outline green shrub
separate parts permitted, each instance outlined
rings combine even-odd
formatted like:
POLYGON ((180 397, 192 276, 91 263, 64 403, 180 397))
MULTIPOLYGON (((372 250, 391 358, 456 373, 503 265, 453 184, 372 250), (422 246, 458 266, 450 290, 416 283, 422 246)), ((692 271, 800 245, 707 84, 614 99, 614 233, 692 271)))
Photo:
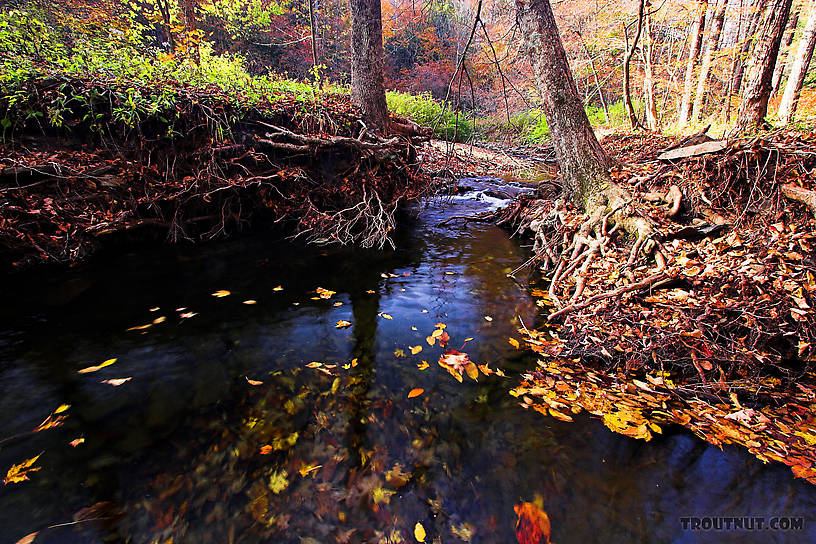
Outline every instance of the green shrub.
POLYGON ((416 95, 401 92, 389 91, 386 96, 389 111, 409 119, 421 125, 434 128, 434 136, 438 138, 454 139, 459 142, 468 141, 473 135, 473 122, 471 118, 461 111, 457 116, 455 112, 443 107, 428 94, 416 95))

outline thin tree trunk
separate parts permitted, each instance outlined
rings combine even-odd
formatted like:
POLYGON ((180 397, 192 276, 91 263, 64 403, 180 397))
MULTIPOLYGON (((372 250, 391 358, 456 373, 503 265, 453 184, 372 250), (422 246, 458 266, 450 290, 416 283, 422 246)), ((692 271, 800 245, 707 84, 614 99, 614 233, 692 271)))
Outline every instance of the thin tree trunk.
POLYGON ((385 93, 383 69, 383 53, 381 6, 380 0, 350 0, 351 26, 351 48, 352 52, 351 73, 351 96, 353 103, 361 109, 365 118, 374 129, 387 130, 388 114, 385 93))
POLYGON ((694 86, 694 69, 696 66, 702 45, 704 30, 706 10, 708 5, 708 0, 698 0, 696 16, 692 27, 689 54, 687 61, 685 75, 683 92, 678 117, 678 124, 681 128, 685 127, 688 123, 690 115, 692 94, 694 86))
POLYGON ((742 87, 746 65, 754 44, 758 27, 767 4, 768 0, 756 0, 753 4, 749 14, 747 30, 745 39, 742 43, 737 61, 736 68, 732 76, 732 80, 730 86, 732 91, 736 94, 740 94, 742 87))
MULTIPOLYGON (((317 54, 316 33, 316 24, 313 0, 307 0, 309 9, 309 14, 311 45, 311 49, 313 60, 313 68, 315 72, 315 77, 318 78, 318 68, 319 62, 317 54)), ((322 87, 322 82, 320 79, 319 82, 322 87)))
POLYGON ((789 18, 781 46, 780 47, 775 66, 772 79, 772 94, 777 94, 784 71, 788 55, 788 51, 793 41, 798 22, 799 14, 795 11, 789 18))
POLYGON ((595 84, 600 100, 604 114, 605 122, 608 125, 610 121, 607 102, 605 98, 602 86, 601 86, 593 58, 582 36, 579 33, 579 38, 589 62, 595 84))
POLYGON ((701 118, 705 97, 708 90, 708 82, 714 58, 719 46, 719 40, 721 35, 725 13, 727 6, 728 0, 719 0, 712 18, 709 35, 701 66, 692 109, 692 120, 697 123, 701 118))
POLYGON ((590 199, 601 191, 609 179, 608 170, 612 162, 600 145, 592 129, 578 94, 563 45, 560 38, 549 0, 516 0, 517 21, 524 37, 524 47, 530 58, 537 85, 542 95, 542 108, 548 123, 551 137, 561 172, 562 184, 565 196, 582 209, 588 205, 590 199))
MULTIPOLYGON (((638 11, 637 27, 636 32, 631 45, 627 44, 627 48, 624 59, 623 68, 623 99, 626 112, 630 122, 631 128, 635 129, 640 125, 633 107, 631 98, 630 75, 630 66, 632 57, 636 49, 642 32, 646 0, 640 0, 638 11)), ((626 30, 624 26, 624 34, 626 38, 626 30)))
POLYGON ((779 118, 787 125, 793 121, 797 108, 802 86, 808 71, 816 42, 816 2, 811 1, 806 25, 798 45, 797 51, 779 108, 779 118))
POLYGON ((790 11, 792 0, 773 0, 766 10, 760 28, 758 39, 748 64, 750 68, 739 108, 736 115, 736 122, 733 133, 737 134, 756 129, 763 123, 771 90, 771 82, 775 63, 790 11))
POLYGON ((642 51, 644 63, 644 81, 643 85, 644 95, 644 104, 646 125, 649 130, 654 131, 659 130, 655 100, 654 99, 654 81, 652 55, 653 55, 653 47, 650 15, 646 13, 644 21, 644 39, 642 51))

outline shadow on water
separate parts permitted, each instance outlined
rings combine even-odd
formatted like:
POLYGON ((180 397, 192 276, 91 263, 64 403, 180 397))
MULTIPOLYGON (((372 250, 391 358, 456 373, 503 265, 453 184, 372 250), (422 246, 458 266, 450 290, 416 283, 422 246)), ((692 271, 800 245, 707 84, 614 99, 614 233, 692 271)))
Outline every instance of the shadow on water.
POLYGON ((482 192, 492 183, 470 179, 471 194, 425 205, 398 236, 396 251, 299 248, 256 235, 196 248, 175 247, 125 253, 56 275, 15 278, 3 295, 0 332, 0 438, 33 429, 60 404, 70 404, 65 425, 0 444, 0 470, 43 452, 29 481, 0 487, 0 534, 4 543, 52 525, 71 522, 80 509, 103 503, 85 517, 112 517, 42 531, 36 542, 264 542, 412 542, 417 521, 427 530, 429 542, 515 543, 513 505, 540 495, 553 525, 553 542, 803 542, 816 540, 813 524, 816 491, 780 466, 764 466, 739 448, 716 449, 675 428, 647 443, 611 433, 596 419, 583 416, 568 424, 524 410, 507 392, 535 361, 507 343, 521 325, 535 324, 537 309, 525 286, 506 277, 528 254, 503 231, 488 225, 438 227, 440 220, 500 203, 482 192), (684 532, 682 516, 805 516, 804 532, 684 532), (443 322, 452 347, 508 374, 458 382, 435 363, 444 349, 425 340, 443 322), (77 370, 116 357, 117 362, 94 373, 80 375, 77 370), (317 286, 337 292, 328 300, 315 295, 317 286), (133 377, 118 388, 100 381, 133 377), (223 288, 232 294, 219 298, 210 294, 223 288), (335 328, 339 319, 353 323, 349 328, 335 328), (82 437, 85 442, 73 449, 68 442, 82 437), (418 397, 406 398, 414 388, 424 389, 418 397))

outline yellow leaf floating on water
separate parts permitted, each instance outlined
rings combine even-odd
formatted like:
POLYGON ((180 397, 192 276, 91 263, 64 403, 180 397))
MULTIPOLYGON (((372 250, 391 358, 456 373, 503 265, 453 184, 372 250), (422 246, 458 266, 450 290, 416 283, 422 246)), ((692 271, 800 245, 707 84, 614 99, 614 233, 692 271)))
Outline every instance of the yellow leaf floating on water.
POLYGON ((417 522, 414 528, 414 535, 417 542, 424 543, 426 542, 426 532, 423 526, 420 522, 417 522))
POLYGON ((411 353, 415 355, 422 351, 422 349, 423 349, 421 345, 416 345, 418 346, 410 346, 411 353))
POLYGON ((426 360, 425 362, 424 360, 417 364, 417 368, 421 371, 425 370, 430 367, 426 360))
POLYGON ((257 386, 261 385, 264 383, 261 381, 255 380, 249 379, 249 378, 245 376, 245 378, 250 385, 257 386))
POLYGON ((212 292, 212 296, 218 298, 222 298, 230 295, 231 293, 230 291, 226 290, 219 290, 213 293, 212 292))
POLYGON ((436 329, 432 332, 431 337, 436 338, 440 337, 444 332, 443 329, 436 329))
POLYGON ((421 388, 415 388, 408 392, 408 398, 414 398, 419 396, 423 394, 425 389, 421 388))
POLYGON ((135 326, 127 329, 127 331, 142 330, 148 329, 148 328, 152 327, 153 323, 148 323, 150 324, 139 325, 141 326, 135 326))
POLYGON ((257 304, 257 301, 253 299, 243 300, 242 304, 249 305, 253 305, 257 304))
POLYGON ((336 324, 336 328, 340 329, 342 328, 346 328, 352 325, 352 323, 348 321, 344 320, 338 320, 336 324))
POLYGON ((508 337, 508 341, 514 348, 519 349, 520 347, 520 343, 514 338, 510 337, 509 339, 508 337))
POLYGON ((273 291, 282 291, 283 289, 284 288, 280 285, 279 285, 275 287, 274 286, 273 291))
POLYGON ((493 320, 493 318, 491 316, 487 315, 484 316, 485 321, 490 322, 494 321, 493 320))
POLYGON ((434 345, 436 341, 436 337, 432 336, 427 336, 426 338, 426 342, 430 345, 428 346, 432 346, 434 345))
POLYGON ((69 442, 70 445, 75 448, 86 441, 84 437, 80 437, 69 442))
POLYGON ((380 316, 385 319, 391 320, 394 318, 389 314, 385 313, 381 313, 380 316))
POLYGON ((88 367, 78 370, 78 373, 82 374, 95 372, 103 368, 111 365, 115 363, 118 359, 117 358, 113 358, 105 361, 99 364, 94 366, 88 367))
POLYGON ((70 405, 68 404, 61 404, 54 412, 54 414, 59 414, 63 412, 64 412, 70 408, 70 405))
POLYGON ((400 349, 396 349, 393 354, 397 357, 405 357, 405 353, 404 350, 400 349))
POLYGON ((316 288, 316 292, 321 299, 327 299, 331 298, 335 293, 336 295, 336 291, 329 290, 321 287, 316 288))
POLYGON ((21 463, 12 466, 7 472, 7 474, 3 482, 5 486, 11 483, 18 483, 29 480, 28 475, 29 473, 41 470, 41 467, 34 467, 33 465, 42 454, 42 453, 34 457, 26 460, 21 463))
POLYGON ((100 383, 103 383, 111 385, 115 387, 119 386, 131 380, 132 378, 133 377, 128 377, 126 378, 122 378, 102 380, 100 383))

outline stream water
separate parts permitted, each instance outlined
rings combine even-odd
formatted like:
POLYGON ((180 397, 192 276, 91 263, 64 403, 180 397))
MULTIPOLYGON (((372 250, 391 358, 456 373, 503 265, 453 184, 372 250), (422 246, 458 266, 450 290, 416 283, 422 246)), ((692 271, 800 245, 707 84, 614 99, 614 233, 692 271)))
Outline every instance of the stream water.
POLYGON ((612 433, 596 418, 581 416, 569 424, 525 410, 507 393, 536 361, 508 343, 521 325, 534 326, 540 317, 527 285, 506 277, 529 253, 505 232, 488 224, 438 226, 447 217, 481 210, 501 202, 483 192, 500 182, 462 180, 474 189, 467 194, 423 205, 397 237, 397 251, 304 248, 260 234, 198 247, 167 247, 106 256, 86 266, 58 274, 17 277, 3 287, 0 334, 0 439, 31 431, 59 406, 67 403, 64 425, 0 442, 0 472, 41 453, 27 481, 0 486, 0 542, 12 543, 37 530, 36 542, 237 542, 312 543, 415 542, 414 529, 420 522, 430 542, 514 543, 515 504, 539 499, 552 522, 552 541, 560 544, 606 542, 815 542, 816 490, 780 465, 764 465, 737 447, 715 448, 680 429, 672 429, 648 443, 612 433), (804 529, 787 531, 695 531, 683 526, 682 517, 744 516, 804 518, 804 529), (427 340, 444 323, 450 346, 505 374, 458 381, 436 363, 444 348, 427 340), (91 373, 77 371, 114 358, 116 362, 91 373), (102 380, 131 378, 116 386, 102 380))

